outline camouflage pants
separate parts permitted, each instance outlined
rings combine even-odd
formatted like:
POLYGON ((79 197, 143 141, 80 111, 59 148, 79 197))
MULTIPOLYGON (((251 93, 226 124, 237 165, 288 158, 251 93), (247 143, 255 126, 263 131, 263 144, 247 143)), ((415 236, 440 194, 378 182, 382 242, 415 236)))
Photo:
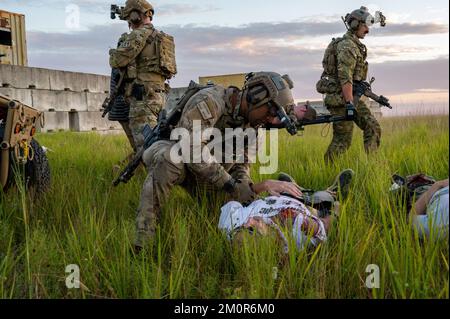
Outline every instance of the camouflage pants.
POLYGON ((148 174, 141 191, 140 202, 136 218, 136 236, 135 245, 143 248, 154 235, 160 217, 161 207, 168 199, 171 191, 177 184, 186 189, 190 194, 198 197, 202 194, 201 190, 207 190, 209 199, 224 195, 200 182, 184 163, 174 163, 170 157, 170 151, 175 142, 164 140, 156 143, 144 153, 143 160, 148 170, 148 174))
MULTIPOLYGON (((357 106, 357 115, 355 121, 356 125, 363 131, 364 146, 366 153, 369 153, 375 151, 379 148, 381 139, 381 128, 378 122, 364 102, 360 101, 357 106)), ((325 161, 333 161, 334 157, 347 151, 352 142, 354 123, 349 121, 347 122, 339 122, 333 124, 333 139, 325 155, 325 161)), ((329 107, 328 109, 332 115, 345 115, 345 106, 340 107, 329 107)))
POLYGON ((143 101, 138 101, 133 97, 129 98, 130 105, 129 122, 129 127, 134 140, 134 143, 137 149, 138 149, 143 145, 144 139, 142 132, 145 125, 148 124, 153 128, 157 123, 158 117, 160 112, 163 108, 165 104, 166 98, 166 94, 162 92, 155 92, 150 95, 146 97, 143 101))
POLYGON ((137 151, 133 136, 129 125, 129 121, 121 121, 118 123, 120 123, 125 133, 130 144, 133 149, 134 153, 135 152, 137 151))

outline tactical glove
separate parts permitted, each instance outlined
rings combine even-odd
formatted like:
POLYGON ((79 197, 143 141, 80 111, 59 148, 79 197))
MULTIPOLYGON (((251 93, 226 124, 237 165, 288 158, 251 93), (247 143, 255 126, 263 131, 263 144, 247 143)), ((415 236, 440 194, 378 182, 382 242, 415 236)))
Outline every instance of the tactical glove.
POLYGON ((357 113, 356 109, 353 104, 352 102, 347 102, 346 105, 346 112, 347 120, 352 121, 356 118, 356 113, 357 113))

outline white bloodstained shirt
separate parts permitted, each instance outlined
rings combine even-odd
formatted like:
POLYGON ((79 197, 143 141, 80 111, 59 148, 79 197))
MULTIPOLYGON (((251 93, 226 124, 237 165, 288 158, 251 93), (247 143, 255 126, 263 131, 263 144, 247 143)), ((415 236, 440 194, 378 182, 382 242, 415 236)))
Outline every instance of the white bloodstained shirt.
POLYGON ((284 235, 281 231, 279 225, 280 223, 284 225, 287 220, 293 221, 292 234, 296 241, 297 248, 302 249, 309 244, 316 246, 327 239, 325 228, 323 223, 317 216, 313 215, 303 203, 290 197, 280 196, 273 196, 255 201, 247 207, 243 207, 239 202, 229 202, 221 208, 221 214, 219 222, 219 228, 226 231, 229 236, 235 230, 246 224, 250 218, 259 217, 267 224, 276 228, 286 242, 284 235), (313 228, 318 230, 314 233, 310 233, 305 230, 313 228), (316 227, 310 227, 311 222, 316 224, 316 227))

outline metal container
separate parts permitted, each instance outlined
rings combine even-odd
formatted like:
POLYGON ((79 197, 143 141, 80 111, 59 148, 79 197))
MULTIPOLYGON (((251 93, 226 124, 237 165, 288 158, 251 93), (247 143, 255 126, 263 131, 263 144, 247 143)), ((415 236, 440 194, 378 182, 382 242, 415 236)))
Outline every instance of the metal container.
POLYGON ((0 64, 5 64, 26 66, 28 65, 25 24, 25 16, 23 15, 0 10, 0 64))

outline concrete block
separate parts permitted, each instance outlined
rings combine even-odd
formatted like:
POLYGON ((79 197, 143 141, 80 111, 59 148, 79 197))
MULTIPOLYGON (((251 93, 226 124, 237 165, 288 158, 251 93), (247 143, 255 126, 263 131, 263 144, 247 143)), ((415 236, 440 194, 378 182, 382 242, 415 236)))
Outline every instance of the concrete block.
POLYGON ((13 86, 13 78, 12 67, 13 66, 9 65, 0 64, 0 86, 3 87, 9 86, 13 86))
POLYGON ((66 81, 66 85, 71 91, 78 92, 83 92, 88 91, 88 78, 87 74, 82 73, 68 72, 64 72, 67 74, 65 75, 66 81))
POLYGON ((29 106, 32 106, 32 99, 31 90, 27 89, 23 89, 5 88, 0 88, 0 93, 9 97, 16 100, 20 101, 20 102, 29 106))
POLYGON ((4 87, 8 85, 13 88, 22 89, 34 88, 47 90, 50 89, 50 81, 49 70, 45 69, 37 68, 32 68, 15 65, 6 65, 0 64, 0 86, 4 87))
POLYGON ((86 132, 89 131, 100 131, 115 130, 119 130, 122 128, 118 122, 112 122, 106 119, 101 117, 102 112, 70 112, 69 116, 70 120, 70 126, 72 131, 86 132))
POLYGON ((74 92, 60 91, 56 93, 56 111, 72 111, 74 110, 79 111, 87 111, 88 109, 87 105, 86 94, 81 92, 74 92))
POLYGON ((84 93, 86 94, 87 106, 87 110, 93 112, 97 112, 101 110, 102 109, 102 105, 105 99, 108 95, 109 94, 101 93, 84 93))
POLYGON ((91 74, 85 74, 87 87, 88 91, 92 93, 102 93, 109 92, 110 86, 110 77, 108 76, 99 75, 91 74))
POLYGON ((62 111, 57 109, 56 96, 55 92, 47 90, 30 90, 32 95, 32 102, 33 100, 32 106, 37 109, 41 111, 48 111, 53 110, 62 111))
POLYGON ((44 128, 41 129, 41 132, 52 132, 65 131, 69 131, 70 128, 69 123, 69 113, 67 112, 44 112, 43 117, 44 115, 44 128))
POLYGON ((4 77, 6 78, 2 82, 2 86, 8 85, 13 88, 28 88, 31 83, 31 68, 19 66, 15 66, 11 65, 11 66, 3 68, 1 73, 5 72, 4 77))
POLYGON ((76 92, 84 92, 101 93, 105 93, 105 91, 109 91, 109 85, 110 77, 101 75, 90 74, 73 72, 64 71, 60 71, 50 70, 50 89, 58 91, 68 90, 76 92))
POLYGON ((4 88, 0 87, 0 94, 4 95, 11 98, 14 98, 13 93, 14 95, 13 89, 9 88, 4 88))
POLYGON ((111 77, 109 76, 102 76, 101 81, 101 85, 102 93, 109 93, 110 91, 110 85, 111 77))
POLYGON ((39 89, 50 89, 49 70, 45 69, 37 68, 32 68, 20 66, 7 66, 1 65, 0 74, 0 83, 2 87, 8 85, 13 88, 22 89, 34 88, 39 89))
POLYGON ((58 91, 40 90, 32 90, 33 103, 33 107, 39 110, 44 111, 54 110, 57 111, 64 111, 68 112, 73 110, 80 111, 87 111, 87 104, 86 97, 85 93, 79 92, 58 91))
POLYGON ((63 91, 66 89, 71 89, 71 85, 69 85, 70 78, 69 80, 67 74, 68 72, 56 70, 49 70, 50 82, 50 90, 59 91, 63 91))
POLYGON ((31 80, 29 85, 32 85, 35 89, 39 89, 50 90, 50 70, 41 68, 31 68, 31 80))
POLYGON ((60 91, 68 90, 76 92, 81 92, 104 93, 109 90, 110 77, 108 76, 92 74, 37 68, 19 66, 5 65, 0 65, 0 87, 8 85, 15 88, 23 88, 40 89, 60 91))

